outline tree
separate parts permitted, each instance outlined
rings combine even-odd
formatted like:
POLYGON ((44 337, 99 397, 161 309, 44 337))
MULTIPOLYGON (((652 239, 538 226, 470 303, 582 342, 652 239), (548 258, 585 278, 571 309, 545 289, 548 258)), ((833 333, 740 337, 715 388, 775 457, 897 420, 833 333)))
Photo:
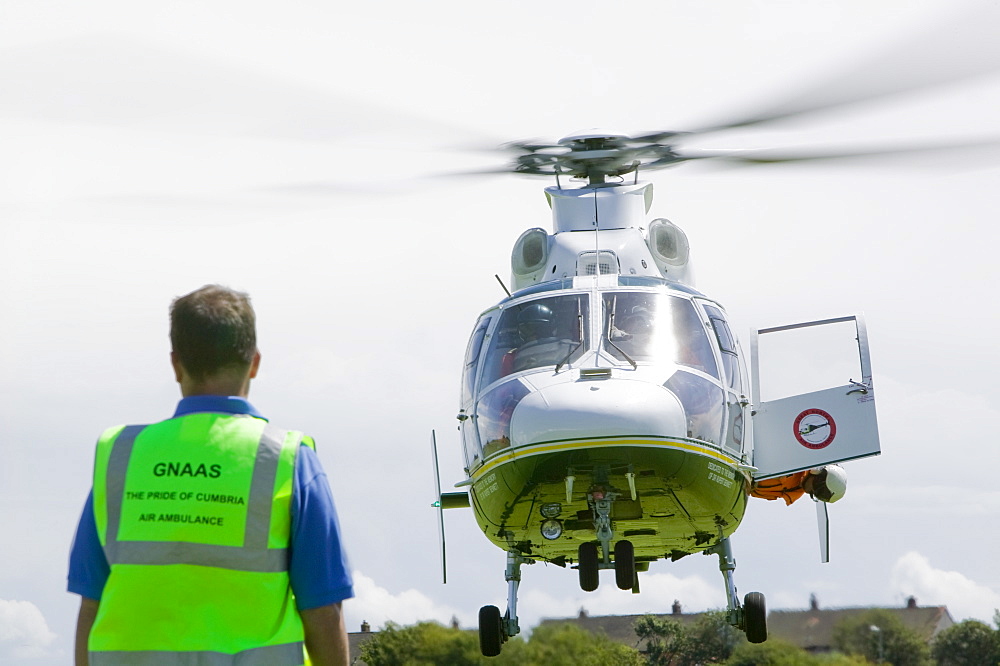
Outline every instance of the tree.
POLYGON ((528 641, 511 641, 506 644, 498 657, 489 660, 490 666, 554 666, 565 664, 576 666, 604 666, 608 664, 619 666, 641 666, 645 663, 638 650, 616 642, 603 635, 596 635, 570 623, 562 624, 543 624, 534 629, 528 641))
POLYGON ((993 666, 1000 662, 1000 631, 996 631, 984 623, 974 620, 966 620, 948 628, 939 634, 934 641, 932 654, 939 666, 993 666))
POLYGON ((766 642, 759 644, 744 643, 735 649, 731 658, 725 662, 726 666, 820 666, 821 662, 800 648, 784 641, 770 639, 766 642))
POLYGON ((651 666, 670 666, 675 663, 674 659, 679 657, 687 647, 687 635, 683 625, 671 619, 662 619, 652 615, 645 615, 635 622, 634 630, 641 641, 646 641, 645 657, 651 666))
POLYGON ((390 622, 360 648, 361 659, 371 666, 435 666, 439 664, 447 664, 457 666, 476 666, 487 663, 480 653, 478 635, 474 632, 445 627, 435 622, 423 622, 405 628, 390 622))
POLYGON ((578 666, 602 666, 609 664, 624 666, 641 666, 645 663, 637 650, 569 624, 543 625, 535 628, 528 642, 516 636, 504 645, 499 656, 488 658, 481 655, 477 632, 446 627, 433 622, 423 622, 405 628, 390 622, 361 647, 361 659, 371 666, 557 666, 563 664, 578 666))
POLYGON ((693 624, 687 628, 689 643, 683 659, 679 662, 679 666, 699 666, 703 664, 721 663, 730 657, 738 644, 745 642, 744 634, 728 623, 727 611, 710 611, 700 615, 693 624))
POLYGON ((929 649, 922 639, 914 632, 906 627, 895 615, 883 609, 874 609, 844 619, 833 628, 833 643, 837 649, 850 655, 861 655, 873 663, 886 662, 895 666, 924 666, 931 663, 929 649))
POLYGON ((725 611, 704 613, 691 625, 686 627, 671 619, 663 619, 648 615, 639 619, 634 628, 639 638, 646 641, 645 655, 648 663, 655 666, 696 666, 704 664, 722 663, 731 656, 736 645, 742 641, 739 631, 729 625, 725 611))

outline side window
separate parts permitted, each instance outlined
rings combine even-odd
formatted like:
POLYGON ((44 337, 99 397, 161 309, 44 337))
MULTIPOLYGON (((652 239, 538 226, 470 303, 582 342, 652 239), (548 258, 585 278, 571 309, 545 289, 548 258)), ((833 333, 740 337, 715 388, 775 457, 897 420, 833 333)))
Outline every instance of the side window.
POLYGON ((687 437, 717 444, 722 442, 725 402, 724 391, 711 381, 681 369, 674 373, 664 386, 678 398, 684 408, 687 421, 687 437))
POLYGON ((475 382, 478 361, 486 334, 491 320, 491 316, 485 316, 480 321, 474 331, 468 345, 464 363, 461 403, 463 407, 471 401, 475 382))
POLYGON ((510 435, 510 425, 513 412, 517 405, 530 391, 518 380, 514 379, 497 386, 479 400, 476 411, 476 420, 483 449, 483 456, 487 458, 498 451, 511 446, 510 435))
POLYGON ((705 309, 708 315, 720 349, 723 367, 729 387, 738 393, 742 393, 738 354, 736 342, 722 312, 718 308, 705 304, 705 309))
POLYGON ((726 405, 728 416, 728 437, 724 445, 738 452, 743 451, 744 411, 743 406, 735 393, 729 391, 726 395, 726 405))

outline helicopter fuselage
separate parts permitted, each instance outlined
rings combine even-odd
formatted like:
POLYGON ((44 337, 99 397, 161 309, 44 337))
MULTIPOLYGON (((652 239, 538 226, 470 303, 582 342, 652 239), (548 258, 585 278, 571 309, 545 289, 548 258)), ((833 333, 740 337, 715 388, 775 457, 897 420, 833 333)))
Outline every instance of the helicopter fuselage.
POLYGON ((468 352, 461 414, 471 503, 482 531, 501 549, 515 548, 526 557, 562 564, 575 561, 579 546, 601 533, 594 502, 610 499, 610 540, 627 539, 634 545, 636 565, 706 550, 736 529, 744 513, 750 481, 744 435, 745 373, 721 306, 689 287, 660 278, 598 274, 550 281, 517 292, 480 316, 468 352))

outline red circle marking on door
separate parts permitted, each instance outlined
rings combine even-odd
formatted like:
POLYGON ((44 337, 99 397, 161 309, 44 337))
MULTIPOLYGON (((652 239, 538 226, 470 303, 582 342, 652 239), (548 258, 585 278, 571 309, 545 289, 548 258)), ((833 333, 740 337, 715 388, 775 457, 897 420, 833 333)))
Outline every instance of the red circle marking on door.
POLYGON ((797 441, 804 447, 815 450, 823 449, 831 444, 836 435, 836 423, 830 414, 822 409, 813 408, 802 411, 796 418, 793 425, 793 433, 797 441))

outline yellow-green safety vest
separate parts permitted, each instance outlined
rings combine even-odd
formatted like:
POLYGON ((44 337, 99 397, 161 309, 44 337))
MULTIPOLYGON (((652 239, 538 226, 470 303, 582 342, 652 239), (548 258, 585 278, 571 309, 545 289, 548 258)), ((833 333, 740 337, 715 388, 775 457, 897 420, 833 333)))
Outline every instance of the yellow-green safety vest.
POLYGON ((105 431, 97 445, 94 471, 93 504, 97 529, 110 569, 88 645, 91 665, 151 666, 184 664, 208 666, 237 664, 241 666, 303 664, 304 633, 289 583, 288 565, 294 461, 301 442, 315 444, 298 432, 280 430, 262 419, 247 415, 194 413, 146 426, 119 426, 105 431))

